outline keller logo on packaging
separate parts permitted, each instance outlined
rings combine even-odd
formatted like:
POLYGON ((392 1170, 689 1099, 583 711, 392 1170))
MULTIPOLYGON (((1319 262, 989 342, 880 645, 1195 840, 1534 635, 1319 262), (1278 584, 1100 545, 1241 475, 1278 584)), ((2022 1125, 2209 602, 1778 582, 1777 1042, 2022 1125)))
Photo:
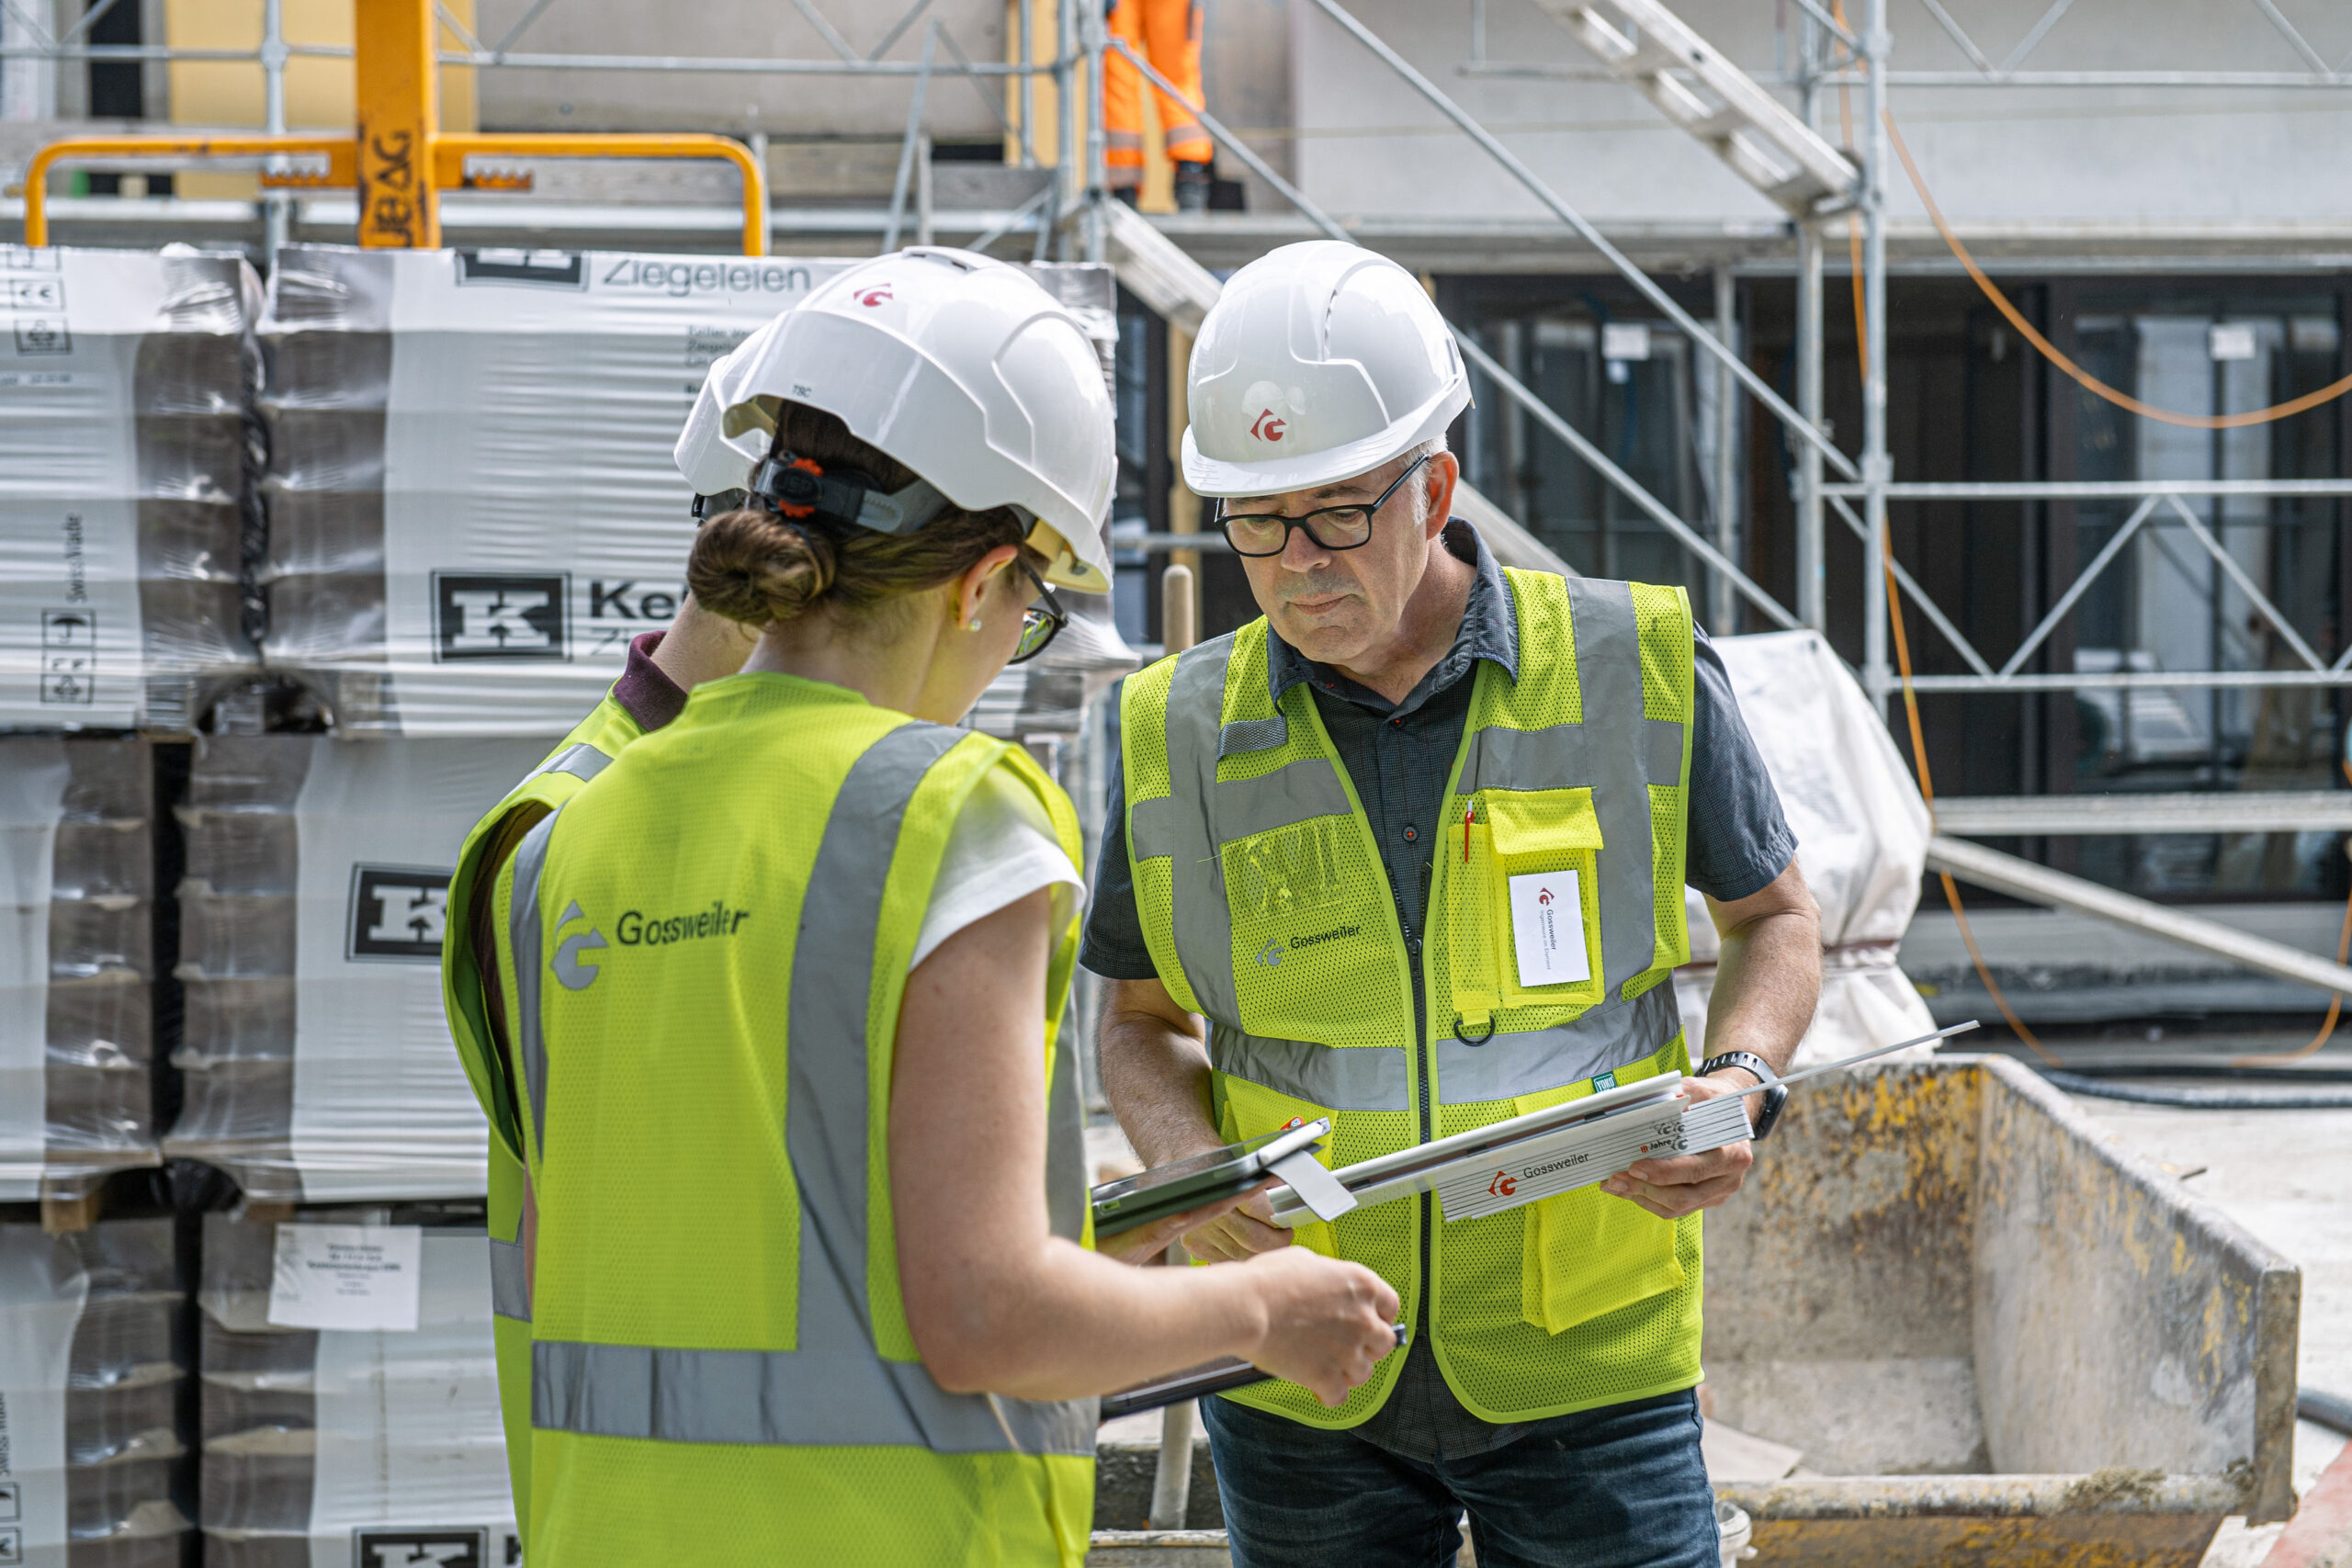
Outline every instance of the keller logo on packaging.
MULTIPOLYGON (((489 1531, 481 1529, 366 1529, 354 1530, 354 1568, 494 1568, 489 1554, 489 1531)), ((519 1561, 518 1552, 508 1561, 519 1561)))
POLYGON ((567 610, 569 596, 569 574, 515 575, 432 573, 435 660, 444 661, 477 659, 565 660, 568 657, 567 610))
POLYGON ((353 961, 439 962, 446 926, 447 888, 452 875, 448 870, 359 864, 354 867, 347 926, 346 956, 353 961))

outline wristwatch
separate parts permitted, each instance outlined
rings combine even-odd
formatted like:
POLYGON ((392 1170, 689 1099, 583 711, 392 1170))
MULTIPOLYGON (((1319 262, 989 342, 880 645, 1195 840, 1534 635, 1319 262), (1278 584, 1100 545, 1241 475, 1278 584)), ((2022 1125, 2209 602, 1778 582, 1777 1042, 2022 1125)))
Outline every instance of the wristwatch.
POLYGON ((1754 1075, 1766 1087, 1751 1117, 1752 1137, 1759 1141, 1767 1137, 1776 1123, 1788 1099, 1789 1091, 1770 1065, 1762 1057, 1753 1053, 1736 1050, 1718 1054, 1701 1064, 1700 1074, 1704 1077, 1727 1067, 1739 1067, 1754 1075))

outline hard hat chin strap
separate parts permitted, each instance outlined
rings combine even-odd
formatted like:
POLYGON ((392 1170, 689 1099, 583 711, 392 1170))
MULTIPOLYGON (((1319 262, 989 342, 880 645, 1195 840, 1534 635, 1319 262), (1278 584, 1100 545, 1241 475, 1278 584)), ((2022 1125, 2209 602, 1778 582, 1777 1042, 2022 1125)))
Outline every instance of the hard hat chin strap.
POLYGON ((745 504, 763 507, 796 522, 816 519, 895 536, 913 532, 953 504, 937 489, 920 478, 896 491, 884 491, 865 472, 843 466, 829 470, 815 459, 780 451, 764 459, 752 473, 745 504))

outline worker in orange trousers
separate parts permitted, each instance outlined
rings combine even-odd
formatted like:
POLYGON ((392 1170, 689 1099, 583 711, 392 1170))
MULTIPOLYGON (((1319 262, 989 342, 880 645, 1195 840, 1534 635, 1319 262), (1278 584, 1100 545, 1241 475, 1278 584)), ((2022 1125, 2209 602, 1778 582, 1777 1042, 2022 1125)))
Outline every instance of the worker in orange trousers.
MULTIPOLYGON (((1174 162, 1176 199, 1180 210, 1204 210, 1208 204, 1213 144, 1196 117, 1204 102, 1201 73, 1202 0, 1110 0, 1108 14, 1111 31, 1137 50, 1182 95, 1181 99, 1158 91, 1159 113, 1168 155, 1174 162)), ((1142 183, 1144 164, 1143 76, 1126 58, 1112 50, 1105 52, 1103 102, 1109 181, 1114 189, 1131 201, 1142 183)))

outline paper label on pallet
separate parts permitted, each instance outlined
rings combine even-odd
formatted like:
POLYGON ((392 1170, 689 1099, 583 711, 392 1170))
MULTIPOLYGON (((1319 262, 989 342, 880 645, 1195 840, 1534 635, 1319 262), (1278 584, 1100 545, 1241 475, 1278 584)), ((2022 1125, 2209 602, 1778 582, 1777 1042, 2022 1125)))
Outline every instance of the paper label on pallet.
POLYGON ((36 1199, 46 1158, 46 1064, 51 906, 56 836, 70 770, 60 740, 42 737, 0 743, 0 1202, 36 1199))
POLYGON ((438 972, 452 856, 467 831, 545 752, 537 740, 429 740, 339 741, 318 738, 295 806, 299 854, 296 973, 296 1043, 288 1141, 306 1201, 478 1196, 487 1181, 485 1125, 447 1032, 438 972))
POLYGON ((276 1326, 312 1329, 413 1331, 418 1327, 421 1230, 415 1226, 375 1226, 281 1223, 275 1227, 273 1278, 266 1320, 276 1326))
POLYGON ((27 1224, 0 1227, 0 1563, 64 1565, 68 1537, 66 1416, 72 1346, 87 1293, 88 1280, 71 1249, 27 1224))
POLYGON ((520 1562, 499 1411, 491 1319, 490 1264, 486 1236, 428 1232, 423 1236, 417 1319, 410 1334, 322 1331, 314 1367, 316 1444, 309 1526, 312 1568, 498 1568, 520 1562))

